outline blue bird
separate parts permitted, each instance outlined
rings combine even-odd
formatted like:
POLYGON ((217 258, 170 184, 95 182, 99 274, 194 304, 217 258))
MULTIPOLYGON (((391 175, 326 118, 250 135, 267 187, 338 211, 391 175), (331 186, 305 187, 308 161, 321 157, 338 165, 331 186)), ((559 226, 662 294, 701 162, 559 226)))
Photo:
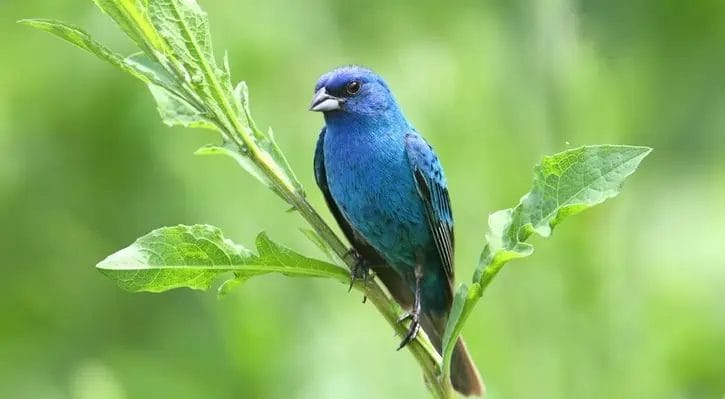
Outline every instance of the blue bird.
MULTIPOLYGON (((401 348, 414 339, 421 325, 440 353, 443 335, 453 299, 454 259, 453 217, 443 169, 434 151, 405 118, 386 82, 371 70, 356 66, 345 66, 324 74, 316 84, 314 96, 310 110, 324 113, 325 124, 317 142, 314 163, 315 177, 330 210, 357 254, 360 268, 353 272, 354 276, 367 276, 367 268, 372 268, 394 298, 409 313, 404 317, 411 320, 410 330, 401 343, 401 348)), ((476 368, 467 352, 463 341, 459 340, 453 353, 451 378, 454 389, 465 395, 481 395, 484 388, 476 368)))

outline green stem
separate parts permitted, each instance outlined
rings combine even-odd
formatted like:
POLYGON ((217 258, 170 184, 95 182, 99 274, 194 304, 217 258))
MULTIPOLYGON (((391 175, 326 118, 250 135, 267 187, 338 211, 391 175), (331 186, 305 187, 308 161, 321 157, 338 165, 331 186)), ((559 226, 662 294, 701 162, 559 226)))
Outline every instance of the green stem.
MULTIPOLYGON (((479 281, 473 284, 467 289, 465 302, 452 336, 452 342, 455 342, 461 334, 468 318, 477 304, 482 297, 484 292, 489 285, 506 263, 494 260, 484 268, 479 281)), ((456 345, 447 345, 444 349, 442 364, 443 379, 450 380, 450 368, 453 351, 456 345)))
POLYGON ((480 291, 480 295, 477 296, 480 298, 484 291, 490 284, 493 279, 499 272, 503 267, 506 264, 502 262, 496 262, 489 265, 484 269, 479 282, 480 286, 481 286, 480 291))

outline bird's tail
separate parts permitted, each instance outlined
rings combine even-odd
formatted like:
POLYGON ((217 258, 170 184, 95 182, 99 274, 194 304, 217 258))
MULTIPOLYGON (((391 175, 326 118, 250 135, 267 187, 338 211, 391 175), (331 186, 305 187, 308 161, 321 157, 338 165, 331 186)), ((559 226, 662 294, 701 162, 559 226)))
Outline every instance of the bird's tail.
MULTIPOLYGON (((459 338, 454 349, 451 361, 451 383, 456 391, 466 396, 474 396, 483 397, 485 394, 485 387, 478 371, 466 348, 463 338, 459 338)), ((433 344, 440 353, 442 352, 442 337, 444 333, 447 317, 440 317, 426 314, 421 316, 421 325, 433 344)))

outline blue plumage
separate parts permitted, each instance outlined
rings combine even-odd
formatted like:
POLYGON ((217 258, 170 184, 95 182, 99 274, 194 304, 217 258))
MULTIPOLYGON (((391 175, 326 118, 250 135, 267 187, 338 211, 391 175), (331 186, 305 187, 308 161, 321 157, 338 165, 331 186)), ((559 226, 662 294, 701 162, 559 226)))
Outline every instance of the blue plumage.
MULTIPOLYGON (((351 66, 336 69, 322 76, 316 86, 311 110, 324 112, 325 122, 315 153, 315 176, 333 214, 362 260, 374 270, 397 301, 410 311, 411 328, 401 347, 414 337, 420 324, 440 352, 441 339, 452 301, 454 243, 453 220, 445 177, 440 162, 432 149, 405 118, 387 84, 378 75, 367 69, 351 66)), ((455 388, 465 394, 481 394, 482 384, 461 340, 454 353, 452 379, 455 388)))

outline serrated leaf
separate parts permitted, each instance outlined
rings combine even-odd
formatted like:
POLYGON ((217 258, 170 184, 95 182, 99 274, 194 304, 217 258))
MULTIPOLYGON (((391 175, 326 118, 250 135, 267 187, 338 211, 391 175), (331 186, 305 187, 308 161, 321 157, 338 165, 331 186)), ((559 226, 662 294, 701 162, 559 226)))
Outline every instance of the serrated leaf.
POLYGON ((489 229, 485 236, 487 243, 480 257, 479 266, 474 274, 473 281, 475 282, 480 281, 480 276, 483 270, 480 265, 503 264, 511 260, 530 256, 534 251, 533 245, 523 242, 510 243, 504 234, 509 231, 511 226, 513 208, 496 211, 489 216, 488 221, 489 229))
POLYGON ((124 63, 145 76, 149 77, 151 83, 166 89, 175 93, 179 96, 182 96, 180 87, 176 78, 163 66, 144 53, 137 53, 129 56, 124 59, 124 63))
POLYGON ((190 82, 195 86, 201 86, 211 84, 212 77, 219 75, 214 58, 207 16, 194 0, 154 0, 149 3, 148 9, 151 21, 159 34, 171 48, 171 52, 183 65, 189 74, 190 82))
POLYGON ((231 132, 244 129, 245 125, 239 123, 242 116, 234 104, 230 76, 227 66, 218 67, 213 52, 207 15, 194 0, 155 0, 148 3, 148 9, 151 21, 159 34, 170 49, 166 54, 175 70, 181 71, 184 84, 192 88, 204 104, 209 115, 214 115, 222 130, 231 132))
POLYGON ((178 93, 179 89, 161 66, 155 66, 153 61, 148 60, 145 56, 133 56, 125 58, 109 49, 96 41, 86 32, 80 28, 73 25, 58 21, 45 19, 26 19, 18 22, 53 34, 115 66, 148 84, 155 84, 178 93))
POLYGON ((116 23, 141 49, 150 54, 156 51, 164 52, 165 46, 161 38, 149 18, 148 11, 146 7, 146 1, 136 0, 94 0, 99 9, 112 18, 116 23))
POLYGON ((533 251, 533 247, 523 243, 533 232, 545 238, 550 236, 553 228, 567 217, 583 211, 619 194, 624 180, 635 171, 642 159, 651 152, 651 148, 645 147, 614 145, 583 146, 546 157, 534 170, 534 179, 531 191, 523 196, 516 207, 495 213, 489 218, 490 230, 487 236, 487 244, 478 273, 488 264, 505 262, 511 259, 530 255, 533 251))
POLYGON ((619 194, 624 180, 635 171, 643 158, 651 152, 651 148, 631 146, 600 145, 581 147, 546 157, 534 169, 534 178, 531 191, 523 196, 516 207, 496 212, 489 216, 489 231, 486 236, 487 240, 471 288, 461 285, 456 294, 445 332, 444 343, 444 373, 449 374, 450 359, 458 336, 469 314, 481 296, 483 291, 500 269, 511 260, 528 256, 533 253, 533 246, 524 242, 534 232, 544 237, 549 237, 554 227, 567 217, 585 210, 619 194))
POLYGON ((149 84, 148 87, 157 105, 157 109, 164 123, 169 126, 178 126, 200 128, 213 130, 217 130, 216 126, 209 120, 205 116, 205 115, 190 104, 175 94, 170 92, 166 89, 154 84, 149 84))
MULTIPOLYGON (((130 246, 115 253, 100 262, 97 267, 101 272, 116 282, 121 288, 135 292, 140 291, 159 292, 182 287, 204 290, 208 289, 216 279, 232 272, 237 280, 273 272, 296 277, 328 277, 345 283, 348 279, 348 272, 343 268, 321 261, 306 257, 273 242, 263 232, 256 239, 257 255, 225 238, 218 228, 206 225, 182 226, 160 228, 140 238, 130 246)), ((230 285, 223 289, 226 294, 230 285)))
POLYGON ((189 99, 184 90, 173 76, 159 63, 149 58, 146 54, 140 53, 128 57, 123 61, 129 66, 149 77, 148 87, 157 105, 157 109, 164 123, 170 126, 178 126, 202 128, 217 130, 213 122, 207 118, 207 113, 202 110, 203 106, 197 103, 193 98, 189 99))
POLYGON ((529 226, 538 234, 547 238, 555 226, 566 217, 580 212, 619 194, 625 179, 635 171, 642 159, 651 152, 651 148, 644 147, 615 145, 584 146, 547 157, 535 169, 533 189, 521 199, 520 204, 514 211, 511 235, 517 233, 520 241, 528 237, 529 226), (525 226, 527 230, 520 230, 525 226))
POLYGON ((137 71, 125 64, 122 57, 96 41, 86 32, 79 27, 59 21, 47 19, 25 19, 18 22, 50 33, 80 48, 117 67, 122 69, 143 80, 147 80, 146 76, 137 71))

